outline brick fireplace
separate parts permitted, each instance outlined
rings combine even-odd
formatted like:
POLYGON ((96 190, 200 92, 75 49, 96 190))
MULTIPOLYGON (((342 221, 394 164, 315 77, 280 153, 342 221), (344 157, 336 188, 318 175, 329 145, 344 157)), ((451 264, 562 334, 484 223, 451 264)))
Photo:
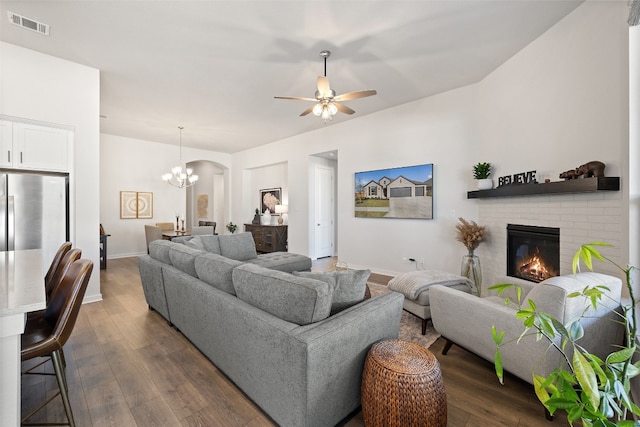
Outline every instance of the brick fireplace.
MULTIPOLYGON (((481 261, 483 273, 483 288, 499 283, 504 283, 507 279, 507 224, 522 224, 540 227, 559 228, 561 232, 559 238, 559 275, 571 274, 573 256, 581 244, 597 241, 605 241, 615 247, 603 249, 603 253, 622 265, 626 265, 627 259, 622 259, 625 252, 621 247, 624 225, 628 220, 625 214, 623 195, 621 191, 575 194, 556 194, 478 199, 478 223, 485 226, 487 230, 486 240, 475 250, 481 261)), ((597 271, 619 276, 619 271, 609 264, 598 263, 597 271)))

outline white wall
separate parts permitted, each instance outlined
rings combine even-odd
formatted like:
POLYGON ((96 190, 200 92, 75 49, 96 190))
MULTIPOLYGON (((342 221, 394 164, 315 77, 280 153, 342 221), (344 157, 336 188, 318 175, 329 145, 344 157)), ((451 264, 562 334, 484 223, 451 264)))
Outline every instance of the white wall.
MULTIPOLYGON (((108 134, 100 134, 100 220, 107 233, 111 235, 108 241, 108 258, 115 258, 138 255, 146 253, 146 243, 143 225, 159 222, 175 222, 175 214, 186 215, 186 190, 176 188, 162 181, 161 176, 175 166, 179 146, 117 136, 108 134), (153 192, 154 212, 152 219, 120 219, 120 191, 138 191, 153 192)), ((228 185, 228 170, 231 165, 231 158, 229 154, 183 147, 183 161, 190 162, 198 160, 206 160, 216 163, 223 171, 228 185)), ((229 204, 225 201, 223 221, 229 216, 229 204)), ((224 189, 223 193, 228 195, 228 189, 224 189)))
MULTIPOLYGON (((559 173, 591 160, 601 160, 607 163, 607 176, 621 176, 623 190, 615 196, 621 200, 614 208, 616 218, 620 218, 620 258, 628 255, 628 208, 626 155, 628 151, 628 125, 627 102, 628 92, 626 2, 586 2, 480 83, 370 115, 322 127, 315 131, 235 154, 232 174, 234 191, 243 189, 244 170, 287 161, 289 181, 289 251, 308 254, 309 248, 308 155, 338 149, 338 236, 340 243, 339 259, 353 266, 367 267, 377 272, 393 274, 413 269, 413 265, 402 262, 402 257, 425 258, 425 268, 459 271, 464 248, 455 238, 455 225, 459 216, 477 220, 482 202, 466 199, 466 192, 476 187, 471 175, 472 164, 485 160, 496 165, 495 177, 535 169, 541 177, 557 180, 559 173), (354 172, 412 165, 434 163, 434 220, 375 219, 355 218, 353 214, 354 172)), ((233 200, 232 217, 244 209, 240 200, 233 200)), ((480 245, 480 256, 491 247, 480 245)))
MULTIPOLYGON (((264 165, 286 162, 288 166, 289 251, 309 254, 310 243, 309 177, 310 155, 333 150, 338 150, 337 175, 337 220, 340 260, 354 267, 367 267, 377 272, 393 274, 414 269, 413 265, 402 261, 402 257, 426 258, 426 268, 437 268, 456 271, 464 251, 460 243, 455 241, 455 225, 458 216, 476 217, 476 207, 466 201, 466 191, 472 187, 471 166, 474 160, 472 145, 475 140, 471 131, 473 101, 475 97, 475 87, 467 87, 343 123, 324 126, 318 130, 234 155, 233 181, 234 189, 243 187, 243 180, 249 179, 243 171, 264 165), (434 162, 434 220, 354 218, 354 174, 361 171, 413 165, 434 162)), ((241 203, 233 200, 232 217, 242 208, 241 203)), ((314 117, 305 117, 300 120, 320 120, 314 117)))
POLYGON ((84 258, 93 260, 94 268, 84 301, 101 300, 99 265, 99 160, 99 74, 98 70, 6 43, 0 41, 0 114, 20 118, 65 125, 74 129, 74 160, 70 173, 71 239, 74 246, 82 249, 84 258))
MULTIPOLYGON (((628 200, 628 30, 627 23, 628 9, 624 2, 586 2, 479 83, 478 134, 484 157, 496 166, 495 177, 537 169, 540 177, 558 181, 560 172, 571 169, 592 160, 600 160, 606 164, 606 176, 621 176, 621 191, 609 194, 520 197, 516 198, 478 200, 480 222, 488 225, 489 240, 478 249, 478 254, 488 268, 483 271, 485 282, 494 283, 506 274, 506 223, 560 227, 561 274, 570 274, 572 257, 581 244, 593 241, 605 241, 616 246, 603 251, 623 266, 629 258, 628 200)), ((602 272, 617 273, 614 268, 598 267, 602 272)))

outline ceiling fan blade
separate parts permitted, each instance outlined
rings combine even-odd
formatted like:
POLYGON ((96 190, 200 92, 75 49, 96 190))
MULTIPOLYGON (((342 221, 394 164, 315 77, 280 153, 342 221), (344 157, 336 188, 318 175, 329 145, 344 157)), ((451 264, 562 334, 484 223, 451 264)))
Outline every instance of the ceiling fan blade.
POLYGON ((304 116, 307 115, 312 112, 314 107, 316 107, 314 106, 316 105, 312 106, 303 111, 300 115, 300 116, 304 116))
POLYGON ((359 91, 351 92, 339 95, 333 98, 335 102, 336 101, 346 101, 365 97, 372 96, 377 94, 377 90, 361 90, 363 91, 359 91))
POLYGON ((341 104, 337 102, 333 102, 333 103, 340 112, 350 115, 355 113, 356 112, 352 109, 343 104, 341 104))
POLYGON ((328 95, 331 93, 331 89, 329 83, 329 82, 326 76, 318 76, 317 83, 317 85, 318 91, 321 97, 325 97, 323 96, 328 95))
POLYGON ((317 102, 317 99, 313 98, 299 97, 290 97, 278 96, 274 96, 275 99, 295 100, 304 101, 308 101, 317 102))

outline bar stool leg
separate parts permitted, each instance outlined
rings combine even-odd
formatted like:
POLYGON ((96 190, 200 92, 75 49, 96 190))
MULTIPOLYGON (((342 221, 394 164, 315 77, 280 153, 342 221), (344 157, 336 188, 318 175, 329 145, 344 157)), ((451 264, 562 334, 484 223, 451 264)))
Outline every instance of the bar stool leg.
POLYGON ((65 367, 64 367, 58 349, 52 353, 52 359, 57 380, 60 391, 61 396, 65 410, 69 423, 70 427, 75 427, 75 423, 70 403, 68 394, 65 367))

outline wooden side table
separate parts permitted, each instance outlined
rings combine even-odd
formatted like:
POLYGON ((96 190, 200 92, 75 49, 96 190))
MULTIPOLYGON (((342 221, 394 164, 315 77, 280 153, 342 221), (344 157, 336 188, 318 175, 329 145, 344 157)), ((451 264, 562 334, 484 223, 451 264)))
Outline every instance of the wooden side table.
POLYGON ((365 426, 392 426, 405 427, 410 426, 447 427, 447 403, 444 385, 438 361, 428 349, 416 343, 399 340, 388 340, 374 344, 369 351, 364 367, 361 390, 362 413, 365 426))

